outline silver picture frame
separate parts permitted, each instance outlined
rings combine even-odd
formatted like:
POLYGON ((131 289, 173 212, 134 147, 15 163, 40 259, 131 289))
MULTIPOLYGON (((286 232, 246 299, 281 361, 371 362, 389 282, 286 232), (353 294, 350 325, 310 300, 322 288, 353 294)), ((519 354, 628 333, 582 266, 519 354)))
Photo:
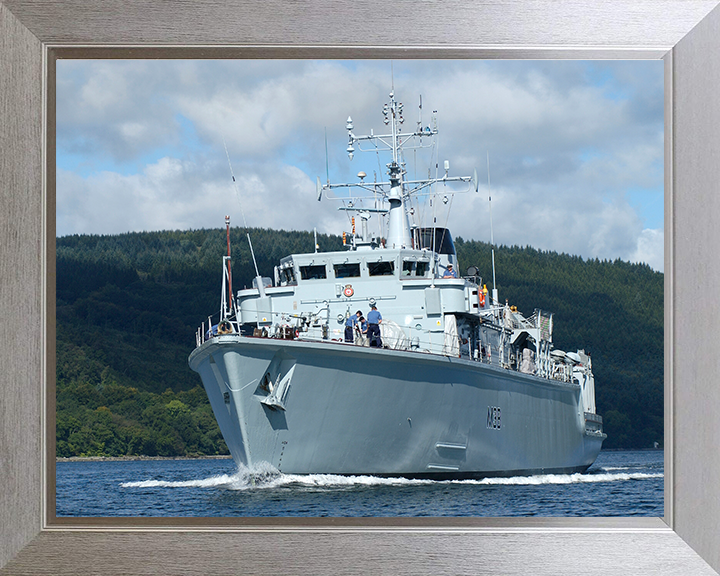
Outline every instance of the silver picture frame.
POLYGON ((174 2, 131 0, 0 0, 0 427, 0 574, 259 574, 390 573, 557 574, 716 574, 720 567, 720 465, 717 426, 720 392, 713 328, 720 324, 714 300, 720 269, 715 251, 720 235, 712 215, 719 213, 720 145, 720 11, 717 0, 595 1, 469 1, 400 0, 394 3, 315 0, 292 2, 245 0, 174 2), (217 519, 137 518, 57 519, 54 507, 54 214, 54 62, 61 58, 273 58, 629 58, 665 60, 665 518, 533 518, 217 519))

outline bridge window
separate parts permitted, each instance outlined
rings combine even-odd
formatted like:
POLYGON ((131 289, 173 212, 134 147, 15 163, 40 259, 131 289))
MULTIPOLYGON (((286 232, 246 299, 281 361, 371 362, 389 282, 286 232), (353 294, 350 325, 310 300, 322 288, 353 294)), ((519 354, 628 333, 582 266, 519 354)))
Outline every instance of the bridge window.
POLYGON ((416 245, 421 249, 426 248, 434 251, 439 254, 455 255, 455 250, 452 238, 449 230, 442 228, 421 228, 416 231, 416 245))
POLYGON ((403 263, 402 277, 406 277, 410 276, 415 277, 423 277, 426 275, 429 265, 428 261, 423 261, 405 260, 403 263))
POLYGON ((320 279, 325 279, 327 276, 326 268, 325 265, 311 265, 309 266, 300 266, 301 279, 305 280, 320 279))
POLYGON ((335 264, 334 267, 335 277, 339 279, 342 278, 355 277, 359 277, 361 276, 359 263, 347 263, 343 264, 335 264))
POLYGON ((375 276, 394 275, 394 262, 390 261, 384 262, 368 262, 368 270, 370 276, 375 276))

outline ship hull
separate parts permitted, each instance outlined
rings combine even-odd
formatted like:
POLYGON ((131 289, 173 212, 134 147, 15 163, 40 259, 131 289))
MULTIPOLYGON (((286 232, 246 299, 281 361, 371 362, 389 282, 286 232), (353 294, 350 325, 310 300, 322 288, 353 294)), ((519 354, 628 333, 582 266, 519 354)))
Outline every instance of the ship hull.
POLYGON ((255 338, 230 335, 210 339, 190 355, 189 366, 200 374, 223 436, 236 463, 251 466, 266 462, 283 473, 397 476, 420 478, 473 478, 584 471, 595 461, 605 435, 586 429, 579 385, 538 378, 463 359, 412 352, 367 348, 346 344, 255 338))

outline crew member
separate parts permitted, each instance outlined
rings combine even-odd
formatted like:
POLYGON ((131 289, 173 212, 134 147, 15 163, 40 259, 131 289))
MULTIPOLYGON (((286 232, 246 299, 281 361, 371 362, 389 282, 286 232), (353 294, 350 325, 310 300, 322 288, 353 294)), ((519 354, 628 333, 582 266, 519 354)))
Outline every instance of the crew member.
POLYGON ((354 315, 348 316, 345 323, 344 338, 345 342, 353 343, 354 333, 354 329, 356 325, 358 320, 362 315, 361 311, 357 311, 354 315))
POLYGON ((457 278, 457 276, 454 270, 453 271, 453 266, 452 264, 448 264, 448 265, 445 272, 443 276, 443 278, 457 278))
POLYGON ((367 331, 367 336, 369 340, 369 345, 372 347, 382 347, 381 335, 379 325, 382 321, 382 317, 375 304, 371 304, 371 309, 367 317, 367 322, 368 326, 367 331))
POLYGON ((356 336, 356 344, 364 346, 367 344, 367 322, 365 318, 361 315, 358 320, 355 326, 356 336))

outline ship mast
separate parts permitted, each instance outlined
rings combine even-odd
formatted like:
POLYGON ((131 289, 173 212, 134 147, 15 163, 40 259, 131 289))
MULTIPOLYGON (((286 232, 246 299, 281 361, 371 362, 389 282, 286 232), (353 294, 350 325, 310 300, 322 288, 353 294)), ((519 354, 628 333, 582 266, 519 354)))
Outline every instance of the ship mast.
MULTIPOLYGON (((401 158, 403 149, 428 147, 422 144, 422 138, 431 138, 437 135, 437 126, 423 128, 420 122, 414 132, 402 132, 401 126, 404 122, 403 113, 403 103, 396 101, 394 90, 389 93, 390 101, 383 106, 384 125, 389 125, 390 133, 377 135, 371 131, 370 135, 356 136, 353 132, 353 122, 351 117, 347 118, 346 127, 348 134, 348 146, 346 150, 351 161, 354 157, 355 145, 365 141, 373 142, 373 148, 366 151, 386 150, 391 152, 391 160, 387 165, 389 178, 389 182, 375 182, 367 185, 363 180, 365 173, 359 172, 360 182, 350 183, 321 185, 319 177, 317 181, 317 196, 320 201, 324 191, 336 188, 361 188, 373 193, 381 192, 389 204, 388 217, 388 231, 386 242, 387 248, 408 248, 412 246, 412 239, 406 204, 411 195, 436 183, 443 183, 456 181, 471 182, 474 190, 478 191, 477 172, 471 177, 448 177, 448 162, 443 177, 421 180, 404 180, 405 172, 401 158), (415 143, 408 146, 409 140, 418 138, 415 143)), ((353 207, 351 202, 351 207, 342 209, 353 209, 365 212, 385 212, 385 210, 367 210, 353 207)), ((358 146, 360 152, 364 150, 358 146)))
POLYGON ((489 150, 487 153, 487 163, 488 185, 488 197, 490 216, 490 228, 491 246, 492 264, 493 286, 492 298, 494 305, 498 305, 498 295, 496 283, 495 265, 494 242, 493 230, 492 213, 491 203, 490 182, 489 150))
POLYGON ((402 178, 402 171, 399 160, 399 150, 400 138, 398 134, 398 124, 403 123, 402 110, 403 104, 395 101, 394 92, 390 92, 390 102, 383 110, 386 120, 390 115, 390 123, 392 127, 392 160, 388 165, 390 181, 390 191, 388 198, 390 205, 388 220, 388 232, 387 245, 392 248, 397 247, 405 248, 411 246, 411 239, 410 228, 404 201, 402 178))
POLYGON ((226 227, 227 249, 227 276, 228 288, 229 304, 228 313, 231 315, 234 309, 233 302, 232 278, 231 265, 231 257, 230 234, 230 216, 226 214, 225 219, 226 227))

